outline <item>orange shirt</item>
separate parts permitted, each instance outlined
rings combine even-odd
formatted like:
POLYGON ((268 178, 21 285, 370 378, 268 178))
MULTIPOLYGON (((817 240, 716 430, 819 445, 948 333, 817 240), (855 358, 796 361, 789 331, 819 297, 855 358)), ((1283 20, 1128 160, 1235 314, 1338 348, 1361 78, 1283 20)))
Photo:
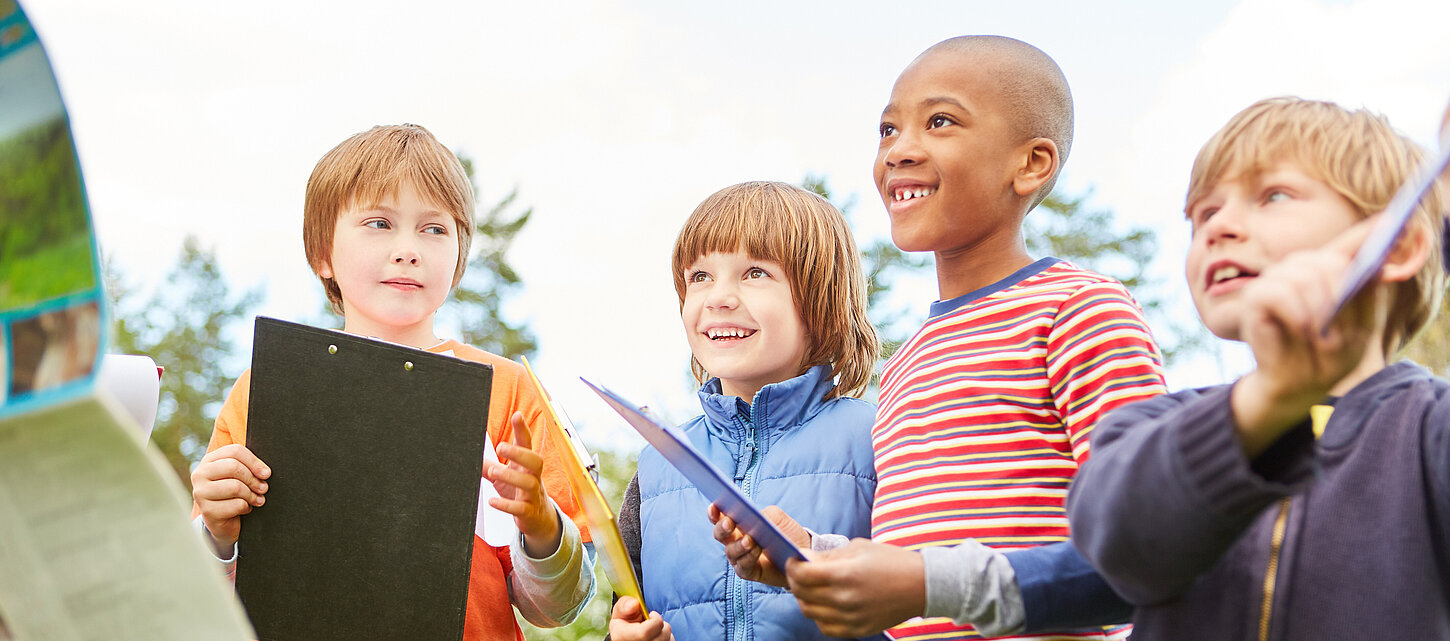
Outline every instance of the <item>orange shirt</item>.
MULTIPOLYGON (((571 489, 560 459, 559 445, 544 436, 543 422, 546 411, 544 402, 525 381, 527 374, 521 365, 504 358, 450 339, 425 351, 436 353, 450 353, 457 358, 493 365, 493 378, 487 425, 488 438, 496 445, 513 439, 513 430, 509 419, 515 411, 520 411, 531 428, 531 437, 545 461, 542 478, 547 493, 578 527, 583 541, 591 541, 584 515, 571 489)), ((522 633, 515 620, 507 589, 507 578, 512 569, 509 548, 494 548, 475 535, 474 539, 468 602, 465 617, 464 641, 479 641, 512 638, 523 641, 522 633)), ((250 369, 236 381, 218 415, 208 448, 208 452, 230 444, 245 444, 250 384, 250 369)))

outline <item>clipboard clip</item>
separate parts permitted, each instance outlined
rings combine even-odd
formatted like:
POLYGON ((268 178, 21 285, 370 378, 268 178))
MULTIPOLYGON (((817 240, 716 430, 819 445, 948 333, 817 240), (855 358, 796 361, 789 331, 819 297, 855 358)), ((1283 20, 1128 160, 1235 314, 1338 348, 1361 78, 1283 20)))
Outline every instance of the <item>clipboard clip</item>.
POLYGON ((549 402, 558 418, 561 427, 568 438, 571 446, 577 454, 580 461, 584 463, 585 469, 597 486, 600 476, 600 466, 598 456, 589 451, 578 434, 565 410, 550 399, 549 402))

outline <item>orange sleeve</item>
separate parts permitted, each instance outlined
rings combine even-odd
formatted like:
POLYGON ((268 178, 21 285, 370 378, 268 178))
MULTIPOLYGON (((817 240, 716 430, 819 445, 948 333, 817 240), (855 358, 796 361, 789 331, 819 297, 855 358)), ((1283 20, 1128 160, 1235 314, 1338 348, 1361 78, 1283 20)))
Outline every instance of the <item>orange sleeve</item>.
POLYGON ((543 428, 546 412, 545 404, 534 391, 532 386, 522 384, 527 375, 522 366, 500 358, 503 363, 494 363, 493 385, 488 422, 490 438, 497 444, 514 438, 510 418, 515 411, 522 411, 526 423, 531 427, 531 448, 540 454, 544 461, 542 477, 546 492, 578 527, 583 541, 588 542, 592 540, 583 511, 571 488, 561 459, 562 453, 554 439, 548 438, 543 428))
MULTIPOLYGON (((250 371, 248 368, 237 380, 232 387, 217 416, 207 449, 208 453, 230 444, 246 444, 246 437, 250 384, 250 371)), ((194 501, 191 515, 193 519, 199 515, 199 509, 194 501)))

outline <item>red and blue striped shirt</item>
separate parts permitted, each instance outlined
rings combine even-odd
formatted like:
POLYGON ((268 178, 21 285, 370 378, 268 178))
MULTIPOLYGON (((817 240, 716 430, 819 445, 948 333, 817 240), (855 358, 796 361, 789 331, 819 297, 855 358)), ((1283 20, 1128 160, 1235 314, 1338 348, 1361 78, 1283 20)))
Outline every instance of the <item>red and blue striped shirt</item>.
MULTIPOLYGON (((1096 421, 1111 408, 1164 393, 1161 358, 1137 305, 1118 281, 1055 259, 1043 259, 994 285, 933 306, 931 319, 886 364, 881 383, 880 405, 873 434, 878 484, 872 519, 873 540, 912 549, 954 545, 971 538, 996 548, 1012 549, 1065 540, 1069 532, 1064 503, 1070 481, 1089 454, 1089 436, 1096 421)), ((980 639, 970 627, 958 627, 945 619, 915 620, 890 631, 895 639, 980 639)), ((1087 634, 1028 638, 1125 638, 1127 628, 1112 628, 1087 634)))

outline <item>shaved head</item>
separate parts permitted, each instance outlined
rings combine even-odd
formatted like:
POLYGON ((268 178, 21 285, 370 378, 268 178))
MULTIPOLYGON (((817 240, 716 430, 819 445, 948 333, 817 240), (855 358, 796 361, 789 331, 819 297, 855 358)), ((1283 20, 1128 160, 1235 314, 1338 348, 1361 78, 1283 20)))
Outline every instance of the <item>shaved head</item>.
POLYGON ((1039 49, 1022 41, 1002 36, 972 35, 952 38, 932 46, 920 55, 917 60, 936 55, 956 55, 965 63, 992 67, 996 86, 992 88, 1006 117, 1011 121, 1022 141, 1040 137, 1052 140, 1058 148, 1057 170, 1035 199, 1039 202, 1049 193, 1069 154, 1073 136, 1074 124, 1072 96, 1064 74, 1052 58, 1039 49))

